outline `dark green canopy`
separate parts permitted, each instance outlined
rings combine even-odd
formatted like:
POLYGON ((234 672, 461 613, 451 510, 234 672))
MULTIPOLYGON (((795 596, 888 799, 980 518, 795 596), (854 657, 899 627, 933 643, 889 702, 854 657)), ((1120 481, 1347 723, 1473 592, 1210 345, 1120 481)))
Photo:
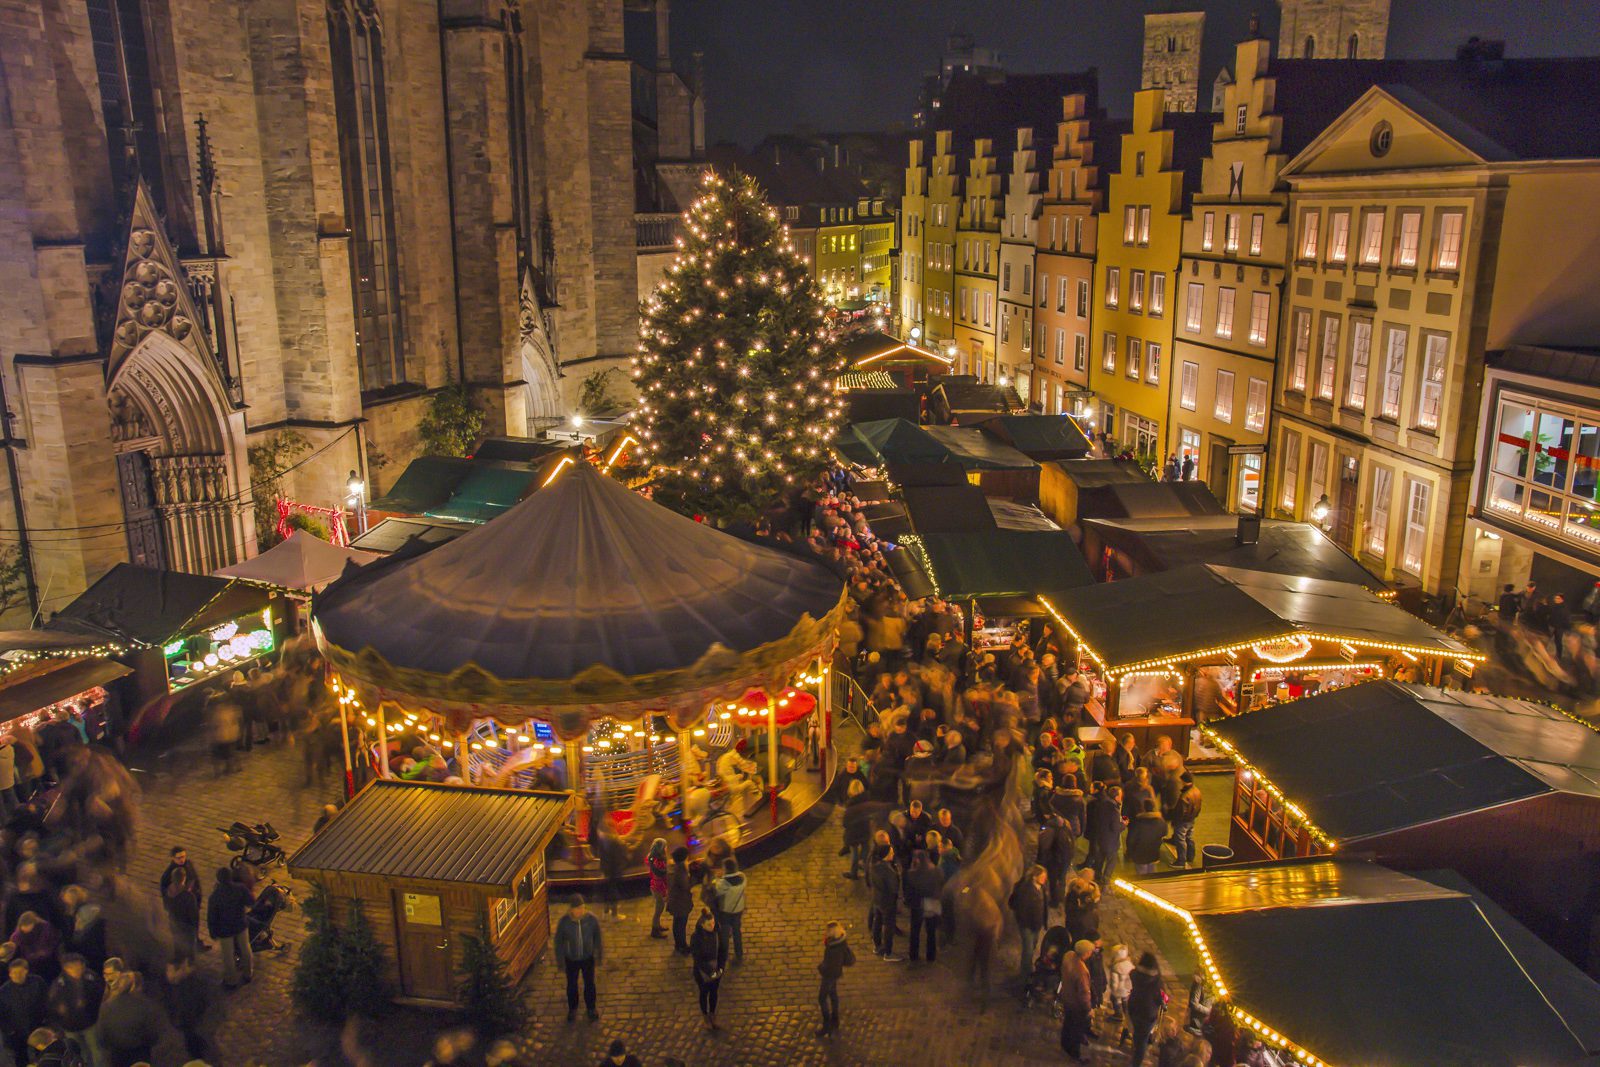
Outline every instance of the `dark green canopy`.
POLYGON ((978 423, 979 430, 1035 460, 1077 459, 1087 454, 1092 446, 1074 419, 1066 415, 1005 415, 978 423))
POLYGON ((1022 531, 998 529, 984 531, 932 533, 921 536, 908 545, 919 554, 939 594, 949 597, 966 598, 1053 594, 1093 584, 1093 577, 1070 535, 1063 531, 1022 531))

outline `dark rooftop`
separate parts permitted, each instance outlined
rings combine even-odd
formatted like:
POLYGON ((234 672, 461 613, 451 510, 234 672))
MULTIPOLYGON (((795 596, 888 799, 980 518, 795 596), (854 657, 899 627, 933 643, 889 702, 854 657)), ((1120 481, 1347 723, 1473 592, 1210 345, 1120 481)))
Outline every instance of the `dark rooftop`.
POLYGON ((262 611, 270 602, 270 595, 261 587, 235 579, 175 572, 120 562, 51 619, 46 628, 54 630, 100 633, 118 640, 151 646, 161 646, 177 637, 231 621, 249 613, 262 611))
POLYGON ((1575 794, 1600 800, 1600 733, 1555 709, 1534 702, 1376 680, 1215 723, 1210 729, 1304 810, 1311 821, 1341 844, 1553 792, 1575 794))
POLYGON ((1600 387, 1600 348, 1558 348, 1539 346, 1517 346, 1510 349, 1488 353, 1487 360, 1490 369, 1539 377, 1571 384, 1600 387))
POLYGON ((1384 584, 1324 533, 1311 524, 1271 519, 1263 520, 1257 542, 1243 545, 1237 543, 1238 516, 1217 514, 1154 518, 1088 518, 1083 523, 1086 531, 1093 529, 1105 542, 1129 554, 1145 571, 1169 569, 1194 563, 1213 563, 1249 570, 1295 575, 1356 584, 1382 591, 1384 584))
POLYGON ((556 833, 572 801, 567 794, 377 780, 355 797, 344 809, 291 858, 288 864, 297 877, 313 877, 320 872, 375 875, 391 878, 460 883, 513 892, 517 875, 547 846, 556 833))

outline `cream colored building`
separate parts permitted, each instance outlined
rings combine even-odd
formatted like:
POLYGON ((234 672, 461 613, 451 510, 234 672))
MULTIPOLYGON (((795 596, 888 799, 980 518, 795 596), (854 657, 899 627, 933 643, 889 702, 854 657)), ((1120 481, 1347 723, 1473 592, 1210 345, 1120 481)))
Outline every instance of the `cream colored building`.
MULTIPOLYGON (((1600 60, 1512 60, 1486 67, 1460 62, 1406 64, 1387 71, 1392 84, 1370 88, 1285 167, 1293 229, 1268 497, 1276 513, 1307 519, 1323 511, 1334 537, 1385 579, 1439 593, 1458 587, 1479 535, 1468 523, 1485 352, 1521 344, 1591 346, 1600 334, 1600 305, 1592 297, 1593 251, 1600 243, 1600 141, 1587 95, 1600 78, 1600 60), (1532 108, 1543 108, 1540 122, 1525 121, 1532 108)), ((1520 509, 1539 506, 1530 491, 1515 502, 1520 509)))
POLYGON ((955 237, 954 288, 954 338, 958 350, 957 373, 972 374, 987 382, 997 381, 998 284, 1000 252, 1002 189, 992 139, 980 138, 974 141, 963 186, 955 237))
POLYGON ((1033 129, 1018 129, 1006 181, 1000 249, 998 354, 1000 376, 1014 384, 1020 397, 1030 398, 1034 395, 1033 364, 1035 239, 1041 199, 1040 154, 1033 129))

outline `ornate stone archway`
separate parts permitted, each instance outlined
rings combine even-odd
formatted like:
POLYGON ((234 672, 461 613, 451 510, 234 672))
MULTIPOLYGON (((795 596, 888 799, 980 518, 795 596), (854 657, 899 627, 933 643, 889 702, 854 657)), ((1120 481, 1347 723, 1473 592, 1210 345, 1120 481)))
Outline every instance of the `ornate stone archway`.
POLYGON ((230 400, 215 356, 199 322, 186 278, 161 227, 142 182, 135 195, 107 366, 107 397, 129 532, 130 553, 137 561, 159 562, 173 569, 205 574, 245 558, 251 544, 251 509, 242 413, 230 400))
POLYGON ((559 380, 561 375, 555 353, 555 341, 552 315, 540 298, 530 270, 525 270, 520 291, 519 329, 522 379, 524 383, 528 436, 536 436, 537 432, 564 417, 559 380))

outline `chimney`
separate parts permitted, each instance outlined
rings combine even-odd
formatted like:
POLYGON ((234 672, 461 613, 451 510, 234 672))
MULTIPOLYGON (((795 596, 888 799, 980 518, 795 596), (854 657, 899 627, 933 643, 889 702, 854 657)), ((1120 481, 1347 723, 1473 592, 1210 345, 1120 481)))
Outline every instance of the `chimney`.
POLYGON ((1258 544, 1260 538, 1261 518, 1259 514, 1241 514, 1238 519, 1236 538, 1236 544, 1242 546, 1258 544))

